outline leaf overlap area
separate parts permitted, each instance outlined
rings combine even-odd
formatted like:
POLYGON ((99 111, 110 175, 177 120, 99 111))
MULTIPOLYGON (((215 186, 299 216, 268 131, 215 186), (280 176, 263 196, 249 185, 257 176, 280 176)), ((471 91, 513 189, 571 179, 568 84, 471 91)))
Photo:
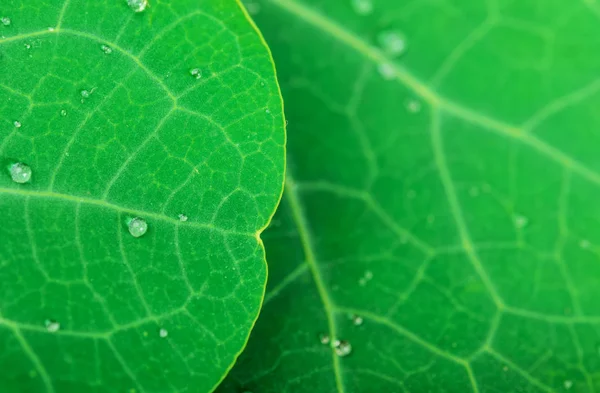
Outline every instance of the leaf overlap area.
POLYGON ((284 165, 284 129, 281 101, 268 49, 237 2, 184 0, 152 2, 143 12, 134 13, 124 1, 43 0, 35 1, 7 0, 0 5, 3 22, 0 26, 0 153, 3 173, 0 178, 0 384, 2 392, 208 392, 221 380, 245 344, 260 307, 266 279, 265 252, 258 236, 269 220, 281 195, 284 165), (15 161, 27 163, 34 171, 30 183, 14 184, 5 168, 15 161), (137 239, 129 234, 126 221, 139 216, 148 223, 148 233, 137 239))
POLYGON ((385 1, 261 0, 249 5, 275 57, 288 120, 288 177, 282 205, 265 237, 270 280, 262 312, 245 351, 219 391, 290 392, 476 392, 533 392, 600 392, 600 244, 598 192, 600 185, 600 163, 598 159, 599 49, 600 6, 591 1, 385 1), (394 59, 378 45, 378 33, 397 30, 407 38, 405 55, 394 59), (320 334, 351 342, 352 354, 338 358, 330 345, 320 344, 320 334), (362 326, 353 322, 352 314, 363 316, 362 326))

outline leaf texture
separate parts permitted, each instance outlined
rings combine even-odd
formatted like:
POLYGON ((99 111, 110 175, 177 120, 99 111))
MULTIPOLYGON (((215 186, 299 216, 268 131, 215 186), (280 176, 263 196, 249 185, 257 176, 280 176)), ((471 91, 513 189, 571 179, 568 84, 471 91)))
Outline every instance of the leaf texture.
MULTIPOLYGON (((129 8, 128 1, 38 0, 7 0, 0 4, 0 199, 0 384, 2 392, 136 392, 209 392, 221 380, 245 344, 261 305, 266 278, 264 251, 259 236, 274 211, 281 195, 284 167, 284 129, 281 100, 269 51, 240 5, 234 1, 204 0, 151 1, 141 13, 129 8), (9 169, 16 163, 24 163, 33 171, 27 183, 13 183, 9 169), (140 226, 129 232, 130 221, 136 217, 140 226)), ((129 1, 135 9, 144 3, 129 1)))

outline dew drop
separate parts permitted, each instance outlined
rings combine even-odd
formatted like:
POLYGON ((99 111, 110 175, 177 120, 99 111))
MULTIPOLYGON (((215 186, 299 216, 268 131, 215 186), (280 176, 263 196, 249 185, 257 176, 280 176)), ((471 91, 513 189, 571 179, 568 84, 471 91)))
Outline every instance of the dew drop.
POLYGON ((60 328, 60 323, 57 322, 52 320, 45 320, 44 325, 45 323, 46 330, 51 333, 57 332, 60 328))
POLYGON ((23 163, 15 163, 10 166, 9 170, 11 177, 14 182, 22 184, 30 181, 32 175, 32 171, 30 167, 23 163))
POLYGON ((352 0, 352 5, 356 13, 363 16, 371 14, 373 10, 373 4, 371 0, 352 0))
POLYGON ((520 215, 516 215, 514 218, 514 221, 517 228, 524 228, 528 223, 528 218, 520 215))
POLYGON ((351 345, 348 341, 342 340, 335 340, 333 343, 333 347, 336 354, 341 357, 344 357, 350 354, 352 350, 352 346, 351 345))
POLYGON ((395 70, 392 64, 388 63, 382 63, 378 65, 378 70, 381 76, 386 80, 391 80, 394 78, 395 74, 395 70))
POLYGON ((564 386, 566 390, 569 390, 573 385, 573 381, 569 380, 565 380, 564 382, 564 386))
POLYGON ((144 11, 148 5, 148 1, 146 0, 127 0, 128 5, 133 11, 138 13, 144 11))
POLYGON ((247 3, 245 3, 246 8, 249 14, 252 15, 257 15, 259 14, 261 10, 261 6, 259 3, 249 2, 247 3))
POLYGON ((179 214, 178 217, 181 222, 186 222, 188 220, 188 216, 184 214, 179 214))
POLYGON ((270 109, 266 109, 265 112, 265 113, 270 114, 271 113, 270 109))
POLYGON ((107 55, 111 54, 113 50, 112 49, 110 46, 104 44, 102 45, 101 46, 101 50, 107 55))
POLYGON ((48 31, 50 32, 54 32, 55 30, 55 28, 53 27, 48 27, 48 31))
POLYGON ((80 91, 81 97, 85 99, 85 98, 89 98, 92 93, 93 92, 84 89, 80 91))
POLYGON ((10 26, 11 24, 11 19, 8 17, 4 17, 0 18, 0 23, 5 26, 10 26))
POLYGON ((145 220, 141 218, 137 217, 130 220, 128 224, 128 229, 131 235, 137 238, 142 236, 147 232, 148 226, 145 220))
POLYGON ((321 334, 319 337, 320 343, 326 345, 330 343, 330 339, 329 335, 325 334, 321 334))
POLYGON ((20 123, 22 122, 16 121, 15 120, 13 124, 15 128, 21 128, 22 124, 20 123))
POLYGON ((355 326, 359 326, 363 324, 364 321, 362 317, 358 315, 352 315, 351 318, 352 321, 355 326))
POLYGON ((414 99, 412 99, 408 101, 406 105, 408 111, 412 113, 416 113, 420 112, 421 108, 421 103, 418 101, 414 99))
POLYGON ((168 335, 168 331, 166 329, 162 328, 159 331, 159 336, 162 338, 166 338, 168 335))
POLYGON ((64 117, 67 116, 67 111, 64 109, 63 109, 60 111, 60 115, 64 117))
POLYGON ((31 45, 27 43, 25 43, 24 46, 26 49, 30 49, 31 47, 31 45))
POLYGON ((381 46, 384 52, 391 56, 399 56, 403 54, 406 50, 406 41, 405 37, 402 33, 395 31, 382 31, 377 37, 378 44, 381 46))
POLYGON ((194 68, 189 71, 190 75, 196 79, 201 79, 202 75, 202 73, 200 69, 198 68, 194 68))

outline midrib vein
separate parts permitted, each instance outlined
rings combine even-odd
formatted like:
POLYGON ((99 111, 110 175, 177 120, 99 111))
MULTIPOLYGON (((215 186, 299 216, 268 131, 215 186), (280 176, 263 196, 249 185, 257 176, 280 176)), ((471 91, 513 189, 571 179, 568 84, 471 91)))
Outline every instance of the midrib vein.
POLYGON ((125 207, 114 204, 104 200, 58 193, 50 191, 42 191, 28 190, 21 188, 10 188, 0 187, 0 194, 15 195, 29 197, 52 199, 67 201, 77 204, 82 204, 93 205, 106 208, 114 211, 137 216, 147 219, 153 219, 173 223, 171 224, 195 228, 207 229, 222 233, 229 234, 255 237, 256 235, 252 233, 248 233, 238 232, 216 227, 209 224, 193 222, 189 222, 182 223, 179 218, 171 217, 163 214, 135 209, 125 207))
POLYGON ((361 38, 338 23, 294 0, 268 0, 273 4, 293 15, 299 19, 321 30, 377 64, 387 64, 393 69, 396 80, 414 92, 435 109, 438 109, 495 133, 517 140, 543 155, 568 168, 593 183, 600 185, 600 174, 554 147, 539 139, 534 135, 525 131, 522 127, 515 126, 479 113, 452 100, 441 96, 405 69, 388 58, 377 48, 370 45, 361 38))
MULTIPOLYGON (((297 191, 295 183, 288 170, 285 183, 285 196, 292 212, 293 219, 298 229, 299 236, 305 255, 306 262, 311 272, 325 311, 328 323, 329 336, 332 341, 337 339, 337 330, 335 322, 333 304, 326 288, 317 262, 311 235, 309 230, 308 225, 297 191)), ((344 387, 341 376, 341 368, 339 358, 332 349, 331 353, 337 389, 339 393, 344 393, 344 387)))

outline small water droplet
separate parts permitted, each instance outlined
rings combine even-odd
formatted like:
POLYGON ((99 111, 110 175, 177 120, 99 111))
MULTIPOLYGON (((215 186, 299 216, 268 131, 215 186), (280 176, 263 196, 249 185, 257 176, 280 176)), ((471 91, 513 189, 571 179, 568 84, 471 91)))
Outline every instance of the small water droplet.
POLYGON ((9 170, 11 177, 14 182, 22 184, 30 181, 32 174, 31 168, 27 165, 19 162, 20 163, 15 163, 10 166, 9 170))
POLYGON ((371 14, 373 10, 373 4, 371 0, 352 0, 352 5, 356 13, 363 16, 371 14))
POLYGON ((582 239, 581 241, 580 239, 579 246, 583 249, 588 249, 590 246, 590 242, 587 240, 586 239, 582 239))
POLYGON ((247 3, 245 3, 246 8, 249 14, 252 15, 257 15, 259 14, 261 9, 261 5, 259 3, 249 2, 247 3))
POLYGON ((395 70, 392 64, 388 63, 382 63, 378 65, 378 70, 381 76, 386 80, 390 80, 394 79, 395 74, 395 70))
POLYGON ((64 117, 67 116, 67 111, 64 109, 63 109, 60 111, 60 115, 64 117))
POLYGON ((127 0, 128 5, 133 11, 138 13, 144 11, 148 5, 148 1, 146 0, 127 0))
POLYGON ((335 351, 335 352, 338 356, 342 357, 346 356, 350 354, 352 350, 352 346, 351 345, 348 341, 342 340, 335 340, 333 343, 333 347, 335 351))
POLYGON ((330 343, 330 339, 329 335, 325 334, 321 334, 319 337, 320 343, 326 345, 330 343))
POLYGON ((524 228, 528 223, 528 218, 520 215, 516 215, 514 218, 514 221, 517 228, 524 228))
POLYGON ((142 236, 147 232, 148 226, 145 220, 141 218, 137 217, 132 219, 131 219, 128 224, 128 228, 131 235, 137 238, 142 236))
POLYGON ((286 119, 285 122, 285 123, 286 128, 289 124, 289 120, 286 119))
POLYGON ((412 99, 407 102, 407 108, 409 112, 414 113, 420 112, 421 108, 421 103, 418 101, 414 99, 412 99))
POLYGON ((31 47, 31 45, 27 43, 25 43, 24 46, 26 49, 30 49, 31 47))
POLYGON ((102 46, 101 44, 101 49, 104 53, 108 55, 112 53, 113 50, 112 49, 110 46, 103 44, 102 46))
POLYGON ((168 331, 166 329, 162 328, 159 331, 159 336, 162 338, 166 338, 168 335, 168 331))
POLYGON ((384 31, 380 33, 377 37, 378 44, 380 45, 385 53, 391 56, 399 56, 406 51, 406 41, 405 36, 401 33, 397 31, 384 31))
POLYGON ((569 390, 573 385, 573 381, 569 380, 565 380, 564 383, 564 385, 565 389, 569 390))
POLYGON ((202 75, 202 73, 200 69, 198 68, 194 68, 189 71, 190 75, 196 79, 201 79, 202 75))
POLYGON ((46 330, 51 333, 57 332, 60 328, 60 323, 57 322, 52 320, 45 320, 44 325, 45 323, 46 330))
POLYGON ((266 109, 265 112, 265 113, 270 114, 271 113, 270 109, 266 109))
POLYGON ((509 371, 509 367, 505 365, 504 367, 503 365, 503 371, 505 372, 509 371))
POLYGON ((1 19, 0 17, 0 22, 5 26, 10 26, 11 24, 11 19, 8 17, 2 17, 1 19))
POLYGON ((93 92, 84 89, 84 90, 79 91, 82 98, 89 98, 92 93, 93 92))
POLYGON ((188 216, 184 214, 179 214, 178 217, 181 222, 186 222, 188 220, 188 216))
POLYGON ((55 30, 55 28, 53 27, 48 27, 48 31, 50 32, 54 32, 55 30))
POLYGON ((13 125, 15 126, 13 127, 20 128, 21 128, 22 124, 18 121, 14 121, 13 125))
POLYGON ((352 315, 351 318, 352 321, 355 326, 359 326, 363 324, 364 321, 362 317, 358 315, 352 315))

